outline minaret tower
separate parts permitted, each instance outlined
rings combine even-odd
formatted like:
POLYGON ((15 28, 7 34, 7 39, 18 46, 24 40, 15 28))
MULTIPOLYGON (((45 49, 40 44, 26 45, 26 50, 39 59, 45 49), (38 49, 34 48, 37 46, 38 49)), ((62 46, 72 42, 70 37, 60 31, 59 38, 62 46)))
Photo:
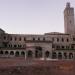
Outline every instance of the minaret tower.
POLYGON ((74 17, 74 8, 70 7, 70 3, 68 2, 66 5, 66 7, 64 11, 64 23, 65 33, 70 34, 74 34, 75 32, 74 17))

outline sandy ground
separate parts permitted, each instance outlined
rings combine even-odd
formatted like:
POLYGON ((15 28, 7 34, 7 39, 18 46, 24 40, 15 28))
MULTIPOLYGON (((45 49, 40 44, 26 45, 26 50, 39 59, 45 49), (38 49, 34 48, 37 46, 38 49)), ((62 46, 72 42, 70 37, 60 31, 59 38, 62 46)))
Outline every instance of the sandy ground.
POLYGON ((75 75, 75 60, 29 60, 31 59, 26 60, 23 58, 11 58, 13 59, 7 58, 9 59, 5 58, 0 58, 0 75, 75 75))

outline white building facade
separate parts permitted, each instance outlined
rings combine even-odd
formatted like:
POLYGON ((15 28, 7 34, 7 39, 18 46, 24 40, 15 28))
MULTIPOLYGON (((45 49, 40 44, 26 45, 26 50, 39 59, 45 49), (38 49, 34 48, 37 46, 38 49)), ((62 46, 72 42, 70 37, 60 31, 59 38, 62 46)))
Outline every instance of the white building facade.
POLYGON ((12 57, 10 58, 17 57, 24 57, 25 59, 29 58, 32 59, 43 58, 47 59, 45 58, 54 59, 75 59, 75 32, 74 17, 74 8, 70 7, 70 3, 67 3, 66 7, 64 11, 64 23, 65 33, 51 32, 53 33, 46 33, 42 35, 35 35, 31 34, 33 35, 17 34, 9 34, 4 31, 5 30, 0 29, 0 57, 8 57, 6 58, 12 57))

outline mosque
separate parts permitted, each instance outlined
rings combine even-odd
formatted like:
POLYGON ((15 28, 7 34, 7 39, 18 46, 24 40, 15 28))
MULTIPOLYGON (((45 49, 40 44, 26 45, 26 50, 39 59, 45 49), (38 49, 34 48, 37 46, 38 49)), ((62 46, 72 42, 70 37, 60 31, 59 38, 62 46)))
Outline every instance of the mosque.
POLYGON ((65 32, 64 33, 56 32, 47 33, 40 35, 41 34, 37 35, 29 34, 30 35, 24 34, 10 34, 5 32, 4 30, 0 29, 0 57, 3 58, 13 58, 18 57, 16 58, 23 57, 25 59, 29 58, 30 59, 36 59, 43 58, 47 59, 45 58, 54 59, 75 59, 75 31, 74 16, 74 8, 70 6, 70 5, 69 1, 66 5, 66 6, 64 10, 64 28, 65 32))

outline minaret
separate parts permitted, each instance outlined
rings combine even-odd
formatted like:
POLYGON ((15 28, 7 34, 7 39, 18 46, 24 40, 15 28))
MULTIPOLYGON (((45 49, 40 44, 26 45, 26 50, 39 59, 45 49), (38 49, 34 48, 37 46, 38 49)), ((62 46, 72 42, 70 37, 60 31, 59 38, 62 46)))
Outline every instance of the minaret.
POLYGON ((64 11, 64 23, 65 33, 70 34, 74 34, 75 32, 74 17, 74 8, 70 7, 70 3, 68 2, 66 5, 66 7, 64 11))

